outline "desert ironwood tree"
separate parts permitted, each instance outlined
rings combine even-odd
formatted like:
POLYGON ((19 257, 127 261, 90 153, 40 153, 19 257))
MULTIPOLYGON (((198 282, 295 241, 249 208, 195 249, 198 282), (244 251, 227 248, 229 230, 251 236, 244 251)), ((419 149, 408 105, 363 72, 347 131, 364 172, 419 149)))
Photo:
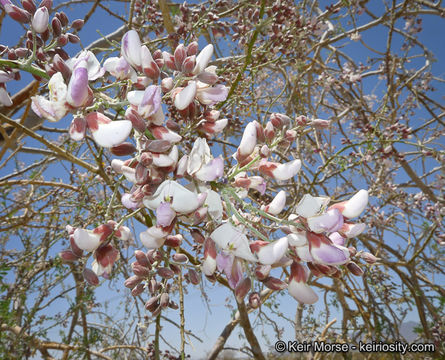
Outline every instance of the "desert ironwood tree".
POLYGON ((415 0, 371 1, 301 1, 279 0, 177 2, 161 0, 101 1, 1 0, 0 67, 0 327, 0 356, 5 359, 166 359, 187 358, 201 339, 187 321, 187 311, 198 305, 187 298, 191 291, 200 292, 204 302, 211 302, 215 287, 224 288, 233 317, 215 325, 222 334, 206 346, 208 359, 214 359, 227 348, 236 356, 260 359, 277 357, 273 344, 277 339, 305 341, 322 340, 355 344, 359 341, 407 341, 402 330, 407 319, 417 319, 416 342, 435 343, 435 352, 428 355, 437 358, 444 355, 445 326, 444 321, 444 161, 443 42, 438 33, 445 11, 440 1, 415 0), (238 327, 243 339, 235 348, 228 338, 238 327), (285 325, 293 328, 292 339, 282 338, 285 325), (165 338, 166 325, 172 325, 176 334, 165 338), (117 26, 111 31, 103 31, 108 20, 117 26))

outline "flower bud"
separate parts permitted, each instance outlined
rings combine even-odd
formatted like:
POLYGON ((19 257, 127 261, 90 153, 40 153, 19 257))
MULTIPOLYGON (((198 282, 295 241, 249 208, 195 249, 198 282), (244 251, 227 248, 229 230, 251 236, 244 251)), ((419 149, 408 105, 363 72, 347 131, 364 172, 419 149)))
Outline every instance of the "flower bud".
POLYGON ((200 231, 196 229, 192 229, 190 232, 192 237, 193 237, 194 241, 200 244, 203 244, 205 240, 204 236, 202 235, 200 231))
POLYGON ((32 14, 34 14, 36 11, 36 6, 33 0, 22 0, 22 5, 25 10, 32 14))
POLYGON ((60 21, 58 18, 54 17, 51 22, 51 25, 54 37, 58 37, 61 35, 62 31, 62 26, 60 21))
POLYGON ((46 7, 48 10, 49 11, 52 9, 53 5, 53 0, 42 0, 39 6, 40 7, 46 7))
POLYGON ((160 299, 159 303, 162 308, 166 308, 168 306, 169 302, 169 297, 168 293, 162 293, 160 297, 160 299))
POLYGON ((264 280, 264 282, 265 286, 272 290, 278 291, 287 288, 288 284, 287 284, 279 279, 274 277, 268 277, 268 278, 264 280))
POLYGON ((59 253, 60 258, 65 262, 74 262, 78 260, 80 258, 70 250, 64 250, 59 253))
POLYGON ((261 281, 266 279, 268 277, 271 270, 271 266, 269 265, 258 265, 255 270, 255 275, 257 278, 257 279, 261 281))
POLYGON ((79 43, 80 41, 80 37, 76 35, 69 33, 67 34, 68 40, 69 42, 75 44, 75 43, 79 43))
POLYGON ((364 271, 355 263, 351 261, 346 266, 351 273, 356 276, 362 276, 364 273, 364 271))
POLYGON ((127 142, 124 142, 124 143, 114 146, 110 148, 111 153, 117 156, 127 156, 132 154, 137 151, 136 150, 135 146, 131 143, 127 142))
POLYGON ((168 307, 170 307, 172 309, 177 310, 179 307, 177 303, 173 301, 169 301, 168 307))
POLYGON ((38 8, 34 15, 32 22, 32 26, 34 30, 38 33, 42 33, 46 31, 48 27, 49 16, 48 9, 45 7, 41 7, 39 8, 38 8))
POLYGON ((134 254, 135 254, 136 259, 138 264, 140 265, 147 268, 151 268, 151 265, 146 255, 143 251, 139 250, 136 250, 134 254))
POLYGON ((183 238, 182 235, 178 234, 176 235, 168 235, 165 241, 164 245, 175 248, 181 246, 183 238))
POLYGON ((137 262, 135 262, 131 264, 132 269, 135 275, 136 275, 143 278, 147 277, 150 275, 150 271, 149 268, 142 266, 137 262))
POLYGON ((188 273, 188 277, 190 281, 193 285, 198 285, 200 282, 200 278, 197 272, 193 269, 189 269, 188 273))
POLYGON ((249 302, 249 306, 254 309, 258 308, 261 304, 261 298, 259 293, 257 292, 252 292, 249 296, 248 300, 249 302))
POLYGON ((372 254, 368 252, 362 252, 360 255, 360 257, 366 261, 367 263, 371 264, 375 264, 377 261, 379 259, 372 254))
POLYGON ((178 265, 171 263, 170 262, 169 266, 172 271, 177 275, 179 275, 181 273, 181 269, 178 265))
POLYGON ((246 295, 247 295, 251 288, 251 280, 248 276, 238 283, 238 284, 235 289, 235 296, 238 303, 242 303, 246 295))
POLYGON ((331 121, 329 120, 318 119, 314 119, 313 121, 312 119, 311 125, 315 127, 317 129, 325 129, 330 127, 330 125, 331 121))
POLYGON ((156 311, 154 310, 158 307, 159 301, 159 296, 157 296, 150 298, 145 304, 145 308, 151 312, 156 311))
POLYGON ((161 267, 157 269, 157 271, 158 275, 162 277, 162 278, 169 279, 173 277, 175 273, 174 272, 174 271, 168 268, 164 267, 161 267))
POLYGON ((58 17, 63 27, 67 26, 69 22, 68 18, 64 12, 62 10, 60 13, 56 13, 56 17, 58 17))
POLYGON ((180 253, 175 253, 172 257, 172 259, 176 262, 180 263, 184 263, 188 261, 188 257, 184 254, 180 253))
POLYGON ((91 285, 93 286, 97 286, 99 283, 99 279, 95 273, 91 270, 87 268, 85 268, 83 272, 83 276, 86 282, 91 285))
POLYGON ((132 289, 138 285, 143 279, 138 276, 134 275, 124 281, 124 286, 132 289))
POLYGON ((79 31, 81 30, 84 24, 84 20, 82 19, 77 19, 72 22, 71 27, 76 30, 79 31))
POLYGON ((193 56, 189 56, 185 58, 182 64, 182 72, 186 74, 190 74, 193 70, 196 64, 196 57, 194 54, 193 56))
POLYGON ((65 46, 68 42, 68 36, 65 34, 61 34, 57 39, 57 41, 58 45, 62 47, 65 46))
POLYGON ((2 1, 3 6, 6 13, 14 20, 21 23, 28 23, 31 19, 31 15, 29 12, 14 5, 8 0, 4 1, 2 1))
POLYGON ((185 47, 183 44, 179 44, 176 48, 174 52, 174 60, 176 68, 177 69, 181 69, 185 58, 186 58, 187 54, 187 52, 185 47))
POLYGON ((198 43, 195 41, 191 43, 187 46, 187 55, 190 56, 196 55, 198 51, 198 43))
POLYGON ((174 83, 172 78, 171 77, 167 77, 167 78, 162 79, 161 84, 162 91, 165 93, 169 92, 173 87, 174 83))
POLYGON ((137 296, 141 294, 144 290, 145 289, 144 284, 141 283, 139 284, 134 288, 133 288, 131 292, 132 296, 137 296))

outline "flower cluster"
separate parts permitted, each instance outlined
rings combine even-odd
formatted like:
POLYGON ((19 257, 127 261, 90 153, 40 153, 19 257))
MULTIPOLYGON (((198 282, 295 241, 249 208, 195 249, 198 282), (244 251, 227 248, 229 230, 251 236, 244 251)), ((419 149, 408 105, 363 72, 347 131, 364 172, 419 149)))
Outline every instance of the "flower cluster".
MULTIPOLYGON (((286 207, 287 194, 284 190, 278 191, 271 202, 258 207, 251 201, 244 200, 252 191, 264 196, 271 181, 280 185, 294 179, 303 167, 300 159, 278 160, 278 149, 290 147, 306 126, 321 130, 330 127, 330 121, 319 119, 308 121, 303 115, 293 119, 284 114, 273 113, 264 125, 252 120, 246 126, 239 144, 231 159, 224 159, 216 147, 211 150, 208 142, 227 128, 228 122, 216 105, 226 100, 229 92, 215 65, 209 65, 213 55, 213 45, 207 45, 198 53, 198 43, 179 44, 172 53, 159 50, 152 51, 135 30, 129 30, 122 38, 120 56, 105 58, 102 65, 91 51, 83 51, 72 59, 60 52, 48 59, 45 69, 48 76, 49 95, 32 97, 32 108, 37 115, 50 121, 57 121, 73 113, 69 134, 73 141, 84 141, 87 129, 97 145, 106 149, 119 158, 112 159, 110 170, 131 184, 130 189, 119 195, 123 207, 132 211, 129 217, 141 211, 150 216, 149 227, 138 236, 148 252, 137 250, 132 268, 134 275, 124 282, 136 297, 147 289, 151 296, 145 307, 155 315, 166 307, 178 308, 168 295, 172 287, 168 280, 183 274, 187 282, 198 284, 202 274, 213 282, 224 274, 238 301, 243 301, 253 286, 252 281, 256 279, 271 290, 286 289, 298 301, 311 304, 317 300, 317 295, 308 284, 309 275, 340 277, 342 265, 356 276, 363 271, 353 260, 360 257, 372 262, 374 256, 345 247, 347 239, 359 235, 365 228, 364 224, 355 224, 350 221, 364 210, 368 201, 368 191, 361 190, 349 200, 329 206, 329 198, 305 195, 297 205, 286 210, 288 218, 279 218, 286 207), (290 276, 280 279, 271 275, 273 269, 290 267, 290 276), (114 98, 102 90, 115 87, 114 98), (186 247, 187 242, 196 254, 192 255, 186 247), (110 77, 115 77, 115 83, 103 81, 110 77), (226 164, 235 162, 233 166, 226 170, 226 164)), ((84 275, 87 282, 94 285, 99 283, 98 276, 109 277, 114 263, 119 259, 118 240, 127 241, 131 238, 130 229, 121 225, 125 219, 120 222, 110 220, 92 230, 67 226, 71 247, 59 254, 64 261, 81 261, 85 251, 93 255, 92 270, 85 268, 84 275)), ((50 7, 42 6, 28 14, 29 9, 20 9, 6 1, 1 2, 12 17, 31 24, 34 34, 45 34, 48 29, 50 7)), ((0 76, 0 97, 5 104, 10 102, 3 84, 14 77, 13 71, 1 71, 0 76)), ((249 295, 250 306, 257 307, 262 302, 256 291, 249 295)), ((51 28, 55 36, 62 36, 63 31, 57 31, 60 14, 51 21, 51 28)))

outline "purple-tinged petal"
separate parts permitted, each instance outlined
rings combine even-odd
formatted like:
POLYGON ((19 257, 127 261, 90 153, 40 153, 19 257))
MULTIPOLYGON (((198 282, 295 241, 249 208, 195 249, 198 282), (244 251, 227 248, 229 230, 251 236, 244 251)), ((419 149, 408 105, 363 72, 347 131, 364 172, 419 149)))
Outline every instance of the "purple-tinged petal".
POLYGON ((333 233, 329 235, 329 239, 333 242, 333 244, 341 246, 344 246, 345 242, 345 240, 343 236, 342 236, 337 232, 333 232, 333 233))
POLYGON ((137 69, 141 68, 141 44, 140 39, 138 33, 134 30, 130 30, 123 36, 121 50, 122 54, 128 63, 137 69))
POLYGON ((88 80, 87 61, 81 61, 74 69, 68 86, 67 95, 66 99, 68 103, 74 107, 79 107, 84 105, 88 98, 88 80))
POLYGON ((349 261, 349 257, 350 257, 348 249, 340 246, 334 245, 328 238, 323 235, 319 235, 312 232, 308 232, 307 234, 309 245, 310 252, 315 261, 322 264, 333 265, 339 265, 344 264, 349 261))
POLYGON ((156 224, 159 226, 166 227, 170 225, 176 216, 176 215, 175 211, 171 208, 170 203, 166 202, 161 202, 157 209, 156 210, 156 224))
POLYGON ((329 232, 333 232, 337 231, 342 228, 343 224, 343 217, 341 213, 338 209, 332 209, 320 215, 311 217, 307 219, 308 225, 311 231, 316 233, 329 232))
POLYGON ((156 113, 160 107, 161 101, 161 91, 159 87, 155 85, 150 85, 152 86, 147 87, 144 93, 141 101, 139 105, 138 110, 139 114, 144 117, 149 117, 156 113))
POLYGON ((201 104, 206 105, 211 105, 226 100, 228 93, 228 89, 226 86, 222 85, 217 85, 215 86, 206 88, 198 91, 197 96, 197 98, 201 104))
POLYGON ((221 156, 212 160, 208 163, 201 167, 195 174, 195 176, 198 180, 203 181, 214 181, 219 178, 222 177, 224 169, 224 162, 221 156))

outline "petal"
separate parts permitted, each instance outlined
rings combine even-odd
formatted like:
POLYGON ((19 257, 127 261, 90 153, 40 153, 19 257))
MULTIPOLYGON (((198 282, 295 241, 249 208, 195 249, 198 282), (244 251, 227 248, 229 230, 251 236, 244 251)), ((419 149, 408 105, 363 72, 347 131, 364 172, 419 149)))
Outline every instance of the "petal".
POLYGON ((140 239, 144 246, 150 249, 156 249, 160 247, 164 244, 166 236, 169 234, 165 232, 160 228, 155 226, 149 228, 145 231, 140 234, 140 239))
POLYGON ((319 213, 323 206, 327 205, 329 198, 325 197, 314 197, 309 194, 305 194, 296 207, 295 212, 299 215, 305 218, 311 217, 319 213))
POLYGON ((344 206, 344 210, 342 212, 343 216, 347 217, 348 218, 353 218, 358 216, 363 212, 366 207, 368 203, 368 191, 362 189, 350 199, 348 200, 344 206))
POLYGON ((132 123, 128 120, 124 120, 112 121, 104 115, 100 113, 94 112, 87 115, 85 119, 86 120, 91 131, 93 136, 93 138, 98 145, 104 147, 112 147, 121 144, 129 135, 132 129, 132 123))
POLYGON ((362 223, 353 224, 349 223, 344 223, 343 227, 339 230, 342 234, 349 238, 355 237, 361 234, 366 228, 366 224, 362 223))
POLYGON ((166 227, 170 225, 176 216, 176 215, 175 211, 171 208, 170 203, 166 202, 161 202, 161 203, 156 210, 156 222, 157 226, 159 226, 166 227))
POLYGON ((306 284, 307 278, 307 269, 300 264, 294 262, 291 267, 291 279, 288 286, 288 290, 291 296, 292 296, 298 301, 302 303, 309 304, 313 304, 318 301, 318 297, 314 290, 306 284))
POLYGON ((337 245, 344 246, 345 242, 345 239, 337 232, 335 232, 329 235, 329 239, 333 242, 333 244, 337 245))
POLYGON ((91 252, 97 249, 101 243, 100 239, 100 235, 94 233, 90 231, 84 230, 86 229, 77 228, 74 232, 73 237, 74 235, 74 241, 77 246, 82 250, 86 251, 91 252))
POLYGON ((206 206, 208 206, 208 213, 213 220, 218 224, 221 222, 223 214, 223 210, 222 203, 220 196, 218 193, 212 190, 208 190, 207 193, 208 194, 205 203, 206 206))
POLYGON ((122 54, 128 63, 137 68, 141 66, 141 44, 140 39, 138 33, 134 30, 130 30, 123 36, 122 41, 121 50, 122 54))
POLYGON ((286 203, 286 192, 282 190, 274 197, 274 198, 271 203, 264 207, 264 211, 268 213, 273 215, 277 215, 283 210, 286 203))
POLYGON ((289 245, 291 246, 298 247, 307 245, 308 243, 305 230, 300 232, 287 234, 289 235, 287 235, 289 245))
POLYGON ((84 118, 80 117, 75 117, 72 121, 69 130, 69 134, 71 139, 75 141, 79 141, 83 139, 85 135, 86 129, 86 124, 87 124, 84 118))
POLYGON ((222 85, 217 85, 215 86, 206 88, 206 89, 197 92, 197 97, 200 103, 204 105, 211 105, 226 100, 228 93, 228 89, 226 86, 222 85))
POLYGON ((314 261, 314 259, 311 254, 310 252, 309 245, 304 245, 306 246, 300 246, 295 248, 297 254, 300 259, 305 262, 310 262, 314 261))
POLYGON ((171 180, 166 180, 160 185, 153 196, 148 197, 144 197, 143 202, 145 206, 153 210, 157 209, 160 203, 168 199, 171 201, 171 205, 172 209, 178 213, 186 214, 196 210, 200 206, 197 195, 176 182, 171 180))
POLYGON ((334 232, 339 230, 343 225, 343 217, 341 213, 338 209, 332 209, 318 216, 314 216, 307 219, 308 225, 311 231, 316 233, 329 232, 334 232))
POLYGON ((283 257, 286 252, 288 248, 288 239, 289 238, 285 237, 280 238, 280 239, 268 244, 268 245, 261 247, 256 254, 259 262, 265 265, 271 265, 279 261, 283 257))
POLYGON ((194 81, 189 81, 188 85, 176 95, 174 101, 175 107, 179 110, 183 110, 187 108, 193 101, 195 97, 197 89, 196 86, 196 82, 194 81))
POLYGON ((201 181, 214 181, 219 178, 222 177, 224 169, 224 162, 222 158, 223 157, 219 157, 214 159, 205 165, 201 167, 201 168, 195 175, 196 178, 201 181))
POLYGON ((259 170, 263 173, 276 179, 281 181, 288 180, 294 177, 298 173, 301 168, 301 161, 298 159, 291 161, 283 164, 270 162, 266 162, 259 166, 259 170))
POLYGON ((242 258, 248 261, 256 262, 257 260, 255 256, 252 253, 250 249, 248 240, 245 234, 244 234, 236 228, 230 223, 226 222, 213 231, 210 236, 215 243, 222 249, 232 251, 235 256, 242 258))
MULTIPOLYGON (((12 101, 8 93, 4 87, 0 87, 0 104, 8 107, 12 105, 12 101)), ((39 115, 38 113, 37 115, 39 115)))
POLYGON ((249 122, 246 127, 243 133, 243 135, 239 146, 237 152, 238 157, 237 155, 238 160, 244 159, 244 158, 248 156, 253 152, 257 142, 257 132, 256 127, 254 122, 249 122))
POLYGON ((329 239, 322 235, 319 235, 308 231, 307 235, 309 242, 309 246, 310 252, 314 260, 322 264, 333 265, 339 265, 344 264, 349 261, 350 254, 348 249, 340 246, 334 245, 329 239))
POLYGON ((196 58, 196 63, 195 67, 192 74, 196 75, 202 72, 207 66, 213 54, 214 49, 212 44, 208 44, 199 54, 196 58))
POLYGON ((122 205, 128 209, 135 210, 139 207, 140 203, 141 202, 136 202, 131 200, 131 194, 126 193, 122 195, 121 199, 122 205))
POLYGON ((68 85, 67 94, 66 99, 68 103, 74 107, 79 107, 85 104, 88 98, 88 79, 87 62, 83 59, 74 69, 71 78, 68 85))
POLYGON ((131 105, 139 106, 141 104, 142 100, 144 97, 145 92, 140 90, 134 90, 136 91, 132 91, 128 92, 127 96, 127 100, 129 101, 131 105))

